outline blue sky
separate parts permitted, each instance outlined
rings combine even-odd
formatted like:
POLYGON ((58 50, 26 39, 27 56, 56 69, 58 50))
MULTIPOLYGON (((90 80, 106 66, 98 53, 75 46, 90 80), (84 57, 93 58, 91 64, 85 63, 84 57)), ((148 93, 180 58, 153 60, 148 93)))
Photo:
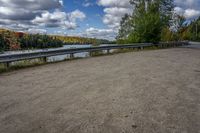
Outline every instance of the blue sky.
POLYGON ((88 28, 88 26, 91 26, 101 28, 105 28, 106 26, 106 25, 102 23, 102 18, 104 14, 103 9, 103 7, 97 5, 97 1, 95 0, 86 1, 84 0, 65 0, 63 1, 65 6, 64 9, 67 12, 71 12, 77 9, 85 13, 86 15, 86 19, 85 17, 84 21, 78 22, 79 26, 80 26, 81 30, 84 29, 88 28), (87 5, 88 4, 90 5, 87 5))
MULTIPOLYGON (((126 13, 131 14, 133 10, 131 5, 129 4, 129 0, 0 0, 0 27, 5 28, 11 29, 16 31, 20 31, 32 33, 55 34, 61 35, 76 36, 99 38, 113 40, 117 34, 119 28, 119 24, 122 16, 126 13)), ((200 16, 200 0, 174 0, 175 6, 176 4, 175 11, 179 14, 185 16, 188 20, 192 20, 200 16)))

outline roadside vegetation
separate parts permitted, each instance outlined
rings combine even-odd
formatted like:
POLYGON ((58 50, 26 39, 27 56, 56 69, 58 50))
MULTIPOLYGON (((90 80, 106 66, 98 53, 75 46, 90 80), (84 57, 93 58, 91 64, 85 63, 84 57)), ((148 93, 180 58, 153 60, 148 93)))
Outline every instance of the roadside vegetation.
POLYGON ((200 18, 196 19, 191 22, 187 21, 184 17, 179 15, 174 12, 174 0, 156 0, 152 1, 146 0, 130 0, 130 2, 134 10, 133 11, 132 16, 127 14, 122 18, 118 35, 116 39, 117 43, 124 44, 128 43, 145 42, 151 42, 156 43, 162 41, 181 41, 185 40, 200 41, 200 18))

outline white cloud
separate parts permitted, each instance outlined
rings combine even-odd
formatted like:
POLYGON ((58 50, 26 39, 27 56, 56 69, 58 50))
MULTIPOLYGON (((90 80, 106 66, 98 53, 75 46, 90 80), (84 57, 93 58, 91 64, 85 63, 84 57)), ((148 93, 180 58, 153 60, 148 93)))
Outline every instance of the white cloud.
POLYGON ((94 5, 92 3, 86 2, 88 3, 83 3, 84 8, 85 7, 88 7, 94 5))
POLYGON ((76 10, 70 13, 63 12, 59 10, 56 10, 52 13, 51 13, 47 11, 43 13, 42 14, 41 16, 37 16, 32 22, 35 24, 39 24, 40 26, 51 27, 61 27, 67 29, 74 29, 78 26, 77 25, 76 23, 77 19, 82 20, 87 16, 82 12, 78 10, 76 10))
POLYGON ((199 16, 200 16, 200 0, 184 0, 186 1, 180 0, 175 0, 175 4, 178 6, 175 8, 175 11, 181 15, 185 16, 187 19, 193 19, 199 16))
POLYGON ((24 9, 33 11, 38 10, 49 10, 61 7, 63 4, 63 0, 0 0, 0 5, 3 7, 8 7, 12 9, 24 9))
POLYGON ((84 0, 84 2, 82 4, 83 7, 87 7, 94 6, 96 4, 92 1, 94 0, 84 0))
POLYGON ((178 7, 176 7, 175 10, 176 13, 183 16, 187 19, 189 19, 187 20, 193 19, 199 16, 200 16, 200 11, 193 9, 185 9, 178 7))
POLYGON ((132 13, 132 7, 129 2, 129 0, 99 0, 98 5, 105 7, 104 10, 105 14, 103 18, 103 23, 107 25, 108 25, 109 28, 111 28, 115 29, 116 32, 119 28, 121 19, 125 14, 129 14, 132 13))
POLYGON ((112 29, 100 29, 92 27, 91 27, 87 29, 86 30, 82 35, 82 36, 86 36, 91 38, 106 39, 110 40, 114 40, 115 37, 117 32, 112 29))
POLYGON ((117 32, 116 32, 112 29, 103 29, 91 27, 88 28, 83 31, 79 32, 75 31, 69 32, 67 32, 64 30, 62 30, 54 31, 53 35, 60 35, 67 36, 65 35, 70 36, 77 36, 84 37, 93 38, 102 39, 106 39, 111 40, 111 41, 115 39, 117 32))
POLYGON ((191 9, 186 9, 184 15, 187 19, 192 19, 198 17, 200 15, 200 11, 199 10, 191 9))
POLYGON ((131 14, 133 10, 132 7, 129 2, 131 0, 99 0, 98 3, 99 6, 103 6, 104 8, 104 10, 103 10, 105 14, 102 19, 103 23, 107 25, 108 27, 108 29, 97 29, 93 28, 87 29, 87 32, 89 35, 98 36, 96 37, 100 36, 101 38, 105 38, 110 40, 114 40, 117 34, 118 30, 120 26, 120 22, 122 17, 126 14, 131 14))
POLYGON ((184 11, 185 13, 184 9, 183 9, 179 7, 175 7, 175 9, 174 9, 176 13, 180 15, 184 15, 184 11))
POLYGON ((78 10, 76 10, 74 11, 69 14, 69 19, 72 21, 76 21, 74 20, 78 19, 82 20, 86 18, 86 15, 82 12, 78 10))
POLYGON ((121 18, 127 13, 129 14, 133 11, 129 8, 117 7, 112 7, 108 8, 105 8, 104 11, 106 13, 104 17, 103 18, 103 22, 109 26, 111 28, 113 28, 118 29, 120 24, 121 18))
POLYGON ((111 7, 122 7, 126 8, 130 6, 129 1, 131 0, 99 0, 98 4, 102 6, 111 7))
POLYGON ((28 28, 42 28, 59 27, 67 29, 75 29, 77 26, 77 20, 83 20, 86 16, 84 13, 78 10, 68 13, 60 11, 60 9, 63 5, 63 0, 0 0, 0 23, 1 27, 5 26, 4 27, 12 29, 18 29, 22 30, 24 27, 24 30, 28 30, 28 28))
POLYGON ((47 32, 47 30, 43 29, 28 29, 28 31, 26 32, 33 34, 46 34, 47 32))

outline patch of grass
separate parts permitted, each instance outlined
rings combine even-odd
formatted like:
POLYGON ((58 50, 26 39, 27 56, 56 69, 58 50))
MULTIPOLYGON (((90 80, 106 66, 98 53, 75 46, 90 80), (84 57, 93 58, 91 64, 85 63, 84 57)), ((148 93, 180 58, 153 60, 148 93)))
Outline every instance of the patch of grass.
POLYGON ((0 73, 8 72, 14 70, 18 70, 19 69, 31 67, 40 65, 47 64, 43 62, 39 59, 35 59, 33 60, 27 60, 15 62, 11 63, 9 68, 7 68, 5 64, 0 64, 0 73))
POLYGON ((7 68, 6 68, 4 64, 0 64, 0 73, 5 72, 7 68))
POLYGON ((116 50, 112 53, 115 54, 120 53, 133 52, 145 51, 152 50, 156 50, 160 49, 160 48, 153 46, 149 47, 146 47, 143 49, 134 48, 130 49, 131 48, 119 49, 116 50))
POLYGON ((91 53, 91 57, 99 56, 104 55, 103 51, 96 51, 91 53))
POLYGON ((15 62, 9 65, 11 66, 8 68, 7 68, 5 64, 0 64, 0 75, 1 73, 10 72, 16 70, 21 70, 19 69, 34 67, 44 65, 56 63, 67 61, 71 61, 79 59, 84 59, 81 57, 76 57, 78 58, 73 58, 69 59, 67 58, 63 60, 59 61, 49 62, 43 62, 43 60, 41 59, 37 59, 27 60, 15 62))

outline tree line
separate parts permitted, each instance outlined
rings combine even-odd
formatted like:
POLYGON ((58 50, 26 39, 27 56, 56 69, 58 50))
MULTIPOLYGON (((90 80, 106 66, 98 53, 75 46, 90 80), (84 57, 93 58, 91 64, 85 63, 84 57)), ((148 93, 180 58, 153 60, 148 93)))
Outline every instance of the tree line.
POLYGON ((104 43, 108 44, 111 43, 111 42, 105 39, 88 38, 80 37, 66 36, 53 36, 56 37, 58 39, 63 41, 66 45, 81 44, 106 44, 104 43))
POLYGON ((174 41, 187 40, 200 41, 200 18, 197 19, 191 22, 192 21, 186 21, 185 17, 175 13, 174 9, 175 5, 173 0, 130 0, 130 4, 132 5, 133 9, 133 13, 130 15, 126 14, 122 19, 120 24, 120 28, 116 39, 118 44, 119 43, 125 43, 146 42, 151 42, 156 43, 160 41, 174 41))
POLYGON ((102 44, 107 43, 107 44, 111 43, 110 41, 102 39, 89 38, 77 37, 60 36, 50 35, 32 34, 28 34, 20 32, 15 32, 7 30, 0 29, 0 51, 10 50, 27 49, 34 49, 53 48, 61 47, 64 45, 84 44, 102 44))
POLYGON ((46 35, 32 34, 29 34, 25 35, 23 37, 19 38, 19 42, 21 45, 20 44, 21 49, 37 49, 50 48, 54 48, 61 47, 65 44, 63 42, 55 37, 53 37, 46 35))
POLYGON ((26 34, 22 33, 14 32, 7 30, 1 30, 0 35, 0 51, 11 50, 28 49, 34 49, 51 48, 62 47, 64 45, 63 41, 60 40, 55 37, 48 36, 48 35, 30 34, 26 34))

